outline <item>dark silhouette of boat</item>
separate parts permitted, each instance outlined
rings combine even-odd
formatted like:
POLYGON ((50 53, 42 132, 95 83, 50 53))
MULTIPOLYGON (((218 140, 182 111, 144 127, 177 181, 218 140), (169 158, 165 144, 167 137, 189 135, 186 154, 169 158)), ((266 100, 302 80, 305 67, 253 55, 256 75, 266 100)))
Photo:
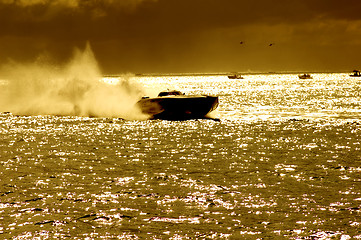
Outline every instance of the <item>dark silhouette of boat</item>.
POLYGON ((149 115, 150 119, 177 120, 200 119, 210 118, 206 116, 218 107, 219 102, 217 96, 199 95, 186 95, 178 91, 172 90, 174 91, 168 91, 160 92, 158 96, 154 98, 144 97, 136 103, 139 108, 140 108, 143 113, 149 115))
POLYGON ((229 75, 228 78, 231 79, 245 79, 239 74, 232 74, 234 75, 229 75))
POLYGON ((313 77, 309 74, 303 74, 298 76, 300 80, 301 79, 313 79, 313 77))
POLYGON ((354 70, 353 73, 355 73, 349 76, 351 77, 361 77, 361 74, 359 70, 354 70))

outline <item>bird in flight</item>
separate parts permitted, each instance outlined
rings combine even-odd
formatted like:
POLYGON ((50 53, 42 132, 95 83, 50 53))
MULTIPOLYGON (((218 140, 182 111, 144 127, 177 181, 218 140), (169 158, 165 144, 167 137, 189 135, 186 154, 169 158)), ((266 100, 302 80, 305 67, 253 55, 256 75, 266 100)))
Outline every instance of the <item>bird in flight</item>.
POLYGON ((273 46, 275 44, 271 43, 270 42, 269 46, 273 46))

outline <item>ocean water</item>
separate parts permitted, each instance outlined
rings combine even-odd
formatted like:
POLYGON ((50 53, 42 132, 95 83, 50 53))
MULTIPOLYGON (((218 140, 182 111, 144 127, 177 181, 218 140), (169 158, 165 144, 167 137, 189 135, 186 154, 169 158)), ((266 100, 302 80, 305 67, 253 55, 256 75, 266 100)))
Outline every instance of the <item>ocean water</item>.
POLYGON ((261 74, 257 75, 245 75, 243 80, 232 80, 224 76, 201 75, 193 76, 141 76, 132 78, 149 96, 165 89, 176 89, 188 94, 207 94, 219 96, 220 104, 213 116, 221 121, 205 120, 174 121, 152 120, 126 120, 120 117, 95 117, 39 114, 33 115, 17 115, 13 113, 1 113, 0 121, 0 239, 343 239, 361 239, 361 78, 352 78, 345 74, 311 74, 315 79, 299 80, 297 74, 261 74))

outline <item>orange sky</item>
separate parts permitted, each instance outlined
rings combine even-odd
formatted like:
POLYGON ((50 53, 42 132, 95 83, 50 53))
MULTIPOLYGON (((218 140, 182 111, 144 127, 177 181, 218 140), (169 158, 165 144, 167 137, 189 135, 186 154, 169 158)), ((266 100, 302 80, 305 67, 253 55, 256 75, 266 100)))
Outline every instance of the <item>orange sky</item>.
POLYGON ((89 42, 104 74, 114 74, 127 72, 140 73, 223 72, 235 71, 246 72, 291 71, 351 71, 356 68, 361 69, 361 0, 355 0, 225 0, 64 0, 0 0, 0 65, 10 61, 25 62, 32 61, 41 55, 48 55, 55 61, 64 61, 70 57, 75 47, 83 48, 89 42))

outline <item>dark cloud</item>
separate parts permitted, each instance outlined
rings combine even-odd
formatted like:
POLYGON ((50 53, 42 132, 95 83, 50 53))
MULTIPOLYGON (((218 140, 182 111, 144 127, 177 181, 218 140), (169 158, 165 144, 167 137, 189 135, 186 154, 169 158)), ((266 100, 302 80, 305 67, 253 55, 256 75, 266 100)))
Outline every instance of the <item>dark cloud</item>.
MULTIPOLYGON (((25 58, 33 56, 36 52, 47 51, 59 58, 65 58, 74 46, 79 46, 89 41, 92 45, 96 55, 106 71, 144 71, 149 71, 153 68, 157 71, 184 71, 196 68, 216 71, 235 67, 238 54, 244 54, 252 63, 248 68, 257 68, 257 59, 262 56, 263 46, 269 41, 277 41, 276 47, 281 51, 288 51, 282 56, 299 53, 297 46, 325 46, 329 46, 328 52, 340 45, 352 45, 354 51, 360 49, 360 43, 357 39, 361 20, 361 1, 357 0, 280 0, 276 1, 262 0, 124 0, 0 0, 0 22, 2 23, 0 31, 0 60, 8 57, 25 58), (241 50, 237 44, 240 39, 246 41, 241 50), (194 61, 190 67, 189 58, 194 61), (213 55, 215 60, 210 60, 213 55)), ((290 60, 279 59, 283 63, 290 60)), ((318 57, 322 59, 321 51, 318 57)), ((264 63, 260 68, 268 65, 264 63)))
POLYGON ((48 8, 57 7, 72 8, 76 8, 86 6, 97 7, 101 6, 124 7, 134 7, 145 1, 158 1, 156 0, 120 0, 122 1, 114 0, 100 0, 102 1, 96 0, 0 0, 0 4, 7 5, 12 5, 20 7, 27 7, 38 6, 42 5, 43 6, 47 6, 48 8))
POLYGON ((3 25, 2 34, 8 32, 12 34, 43 34, 52 36, 58 34, 64 36, 63 32, 70 32, 72 37, 110 37, 115 36, 126 31, 130 34, 142 33, 147 34, 157 33, 168 34, 175 32, 199 31, 206 29, 220 27, 229 27, 257 23, 272 24, 311 21, 315 19, 341 19, 350 20, 361 19, 359 12, 361 8, 361 1, 357 0, 336 1, 332 0, 278 0, 277 2, 265 0, 250 0, 246 1, 232 0, 181 0, 161 0, 157 1, 145 0, 124 0, 120 1, 110 0, 97 1, 91 0, 1 0, 0 4, 0 15, 3 25))

